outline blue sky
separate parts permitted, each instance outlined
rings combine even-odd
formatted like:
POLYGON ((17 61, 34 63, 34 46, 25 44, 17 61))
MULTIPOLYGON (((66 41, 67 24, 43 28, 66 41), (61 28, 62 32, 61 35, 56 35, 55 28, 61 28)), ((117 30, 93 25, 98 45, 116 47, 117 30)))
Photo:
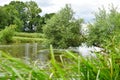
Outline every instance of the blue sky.
MULTIPOLYGON (((72 8, 73 9, 75 13, 75 17, 79 18, 83 18, 86 22, 89 22, 93 20, 94 16, 94 15, 93 13, 97 11, 99 7, 100 7, 104 6, 107 10, 109 8, 107 7, 111 4, 115 5, 113 6, 118 6, 118 11, 120 11, 119 6, 120 8, 119 3, 120 5, 120 0, 32 0, 35 1, 37 3, 42 10, 42 14, 41 15, 45 14, 46 13, 50 13, 59 11, 59 10, 65 6, 65 4, 71 4, 72 8)), ((0 0, 0 5, 1 5, 7 4, 11 1, 13 0, 0 0)), ((27 1, 31 1, 29 0, 19 0, 21 1, 25 1, 23 2, 27 1)))

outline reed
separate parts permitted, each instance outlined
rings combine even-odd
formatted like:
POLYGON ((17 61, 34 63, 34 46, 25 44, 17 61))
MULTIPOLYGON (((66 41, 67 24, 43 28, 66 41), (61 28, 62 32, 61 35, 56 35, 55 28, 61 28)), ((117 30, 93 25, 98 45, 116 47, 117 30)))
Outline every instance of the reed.
POLYGON ((32 64, 24 63, 26 62, 22 60, 17 58, 13 58, 13 57, 9 55, 4 52, 0 51, 1 56, 0 59, 0 66, 1 64, 0 69, 0 74, 1 72, 0 77, 0 79, 3 80, 8 80, 6 79, 15 80, 19 79, 22 80, 38 80, 38 79, 42 80, 46 80, 48 76, 47 75, 44 71, 44 70, 39 69, 39 67, 35 66, 32 64))
POLYGON ((59 59, 60 60, 56 59, 56 55, 53 50, 52 46, 50 46, 50 53, 51 57, 49 61, 46 63, 49 63, 44 65, 48 65, 44 68, 41 68, 41 66, 39 66, 36 64, 40 62, 34 61, 27 63, 23 60, 16 58, 13 57, 7 53, 0 51, 0 79, 5 80, 9 79, 12 80, 20 79, 21 80, 120 80, 120 63, 119 65, 120 60, 118 55, 113 55, 107 54, 110 56, 104 56, 98 53, 96 53, 97 55, 97 57, 86 58, 79 55, 75 53, 68 51, 62 52, 64 53, 59 54, 59 59), (117 60, 116 58, 117 56, 117 60))

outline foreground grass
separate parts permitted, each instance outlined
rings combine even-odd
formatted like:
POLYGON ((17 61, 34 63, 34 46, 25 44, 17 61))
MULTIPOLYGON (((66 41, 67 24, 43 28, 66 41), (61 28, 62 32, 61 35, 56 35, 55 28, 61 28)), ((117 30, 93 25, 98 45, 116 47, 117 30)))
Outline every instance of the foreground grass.
POLYGON ((116 57, 115 55, 103 56, 99 54, 98 53, 97 58, 87 58, 81 57, 81 56, 74 53, 72 53, 68 51, 66 51, 61 54, 56 58, 56 56, 53 50, 51 45, 50 50, 50 55, 51 53, 50 60, 44 65, 48 65, 46 67, 42 68, 40 68, 42 67, 37 65, 38 61, 32 62, 28 64, 29 63, 25 63, 25 61, 15 58, 9 55, 5 55, 7 54, 1 51, 0 54, 0 79, 7 80, 7 79, 14 80, 18 79, 23 80, 74 80, 72 79, 77 80, 120 80, 120 74, 119 59, 118 57, 116 62, 116 57))
POLYGON ((41 80, 46 80, 47 78, 47 77, 46 73, 42 70, 41 70, 36 66, 33 65, 35 64, 28 64, 24 62, 24 61, 17 58, 13 58, 13 57, 9 55, 5 55, 7 54, 1 51, 0 52, 1 55, 0 60, 0 80, 9 80, 7 79, 14 80, 18 79, 23 80, 34 80, 32 79, 36 80, 40 79, 41 80))

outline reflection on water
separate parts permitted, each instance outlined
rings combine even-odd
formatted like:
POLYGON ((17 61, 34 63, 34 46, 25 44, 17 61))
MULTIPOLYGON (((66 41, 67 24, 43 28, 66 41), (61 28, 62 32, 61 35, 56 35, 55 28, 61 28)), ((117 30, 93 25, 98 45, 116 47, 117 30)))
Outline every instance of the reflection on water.
POLYGON ((14 57, 21 58, 27 58, 34 59, 36 57, 37 51, 38 50, 43 49, 43 46, 40 44, 35 43, 31 44, 30 43, 27 43, 23 44, 19 44, 5 45, 0 45, 0 50, 2 50, 10 54, 14 57))
MULTIPOLYGON (((9 53, 10 54, 14 57, 20 58, 28 60, 31 59, 29 60, 34 60, 38 59, 42 62, 45 62, 49 60, 50 54, 49 54, 50 52, 48 48, 47 50, 44 46, 44 45, 39 44, 35 43, 31 44, 33 43, 26 43, 24 44, 19 44, 5 45, 0 45, 0 50, 2 50, 9 53)), ((72 51, 78 53, 84 57, 90 57, 90 56, 94 57, 97 55, 93 53, 97 51, 98 52, 100 52, 102 49, 101 48, 92 46, 93 47, 89 47, 85 45, 83 45, 75 48, 74 47, 69 49, 69 47, 67 50, 72 51)), ((66 51, 66 50, 62 49, 57 49, 53 51, 55 52, 54 53, 62 53, 66 51)), ((54 54, 56 55, 58 54, 54 54)))

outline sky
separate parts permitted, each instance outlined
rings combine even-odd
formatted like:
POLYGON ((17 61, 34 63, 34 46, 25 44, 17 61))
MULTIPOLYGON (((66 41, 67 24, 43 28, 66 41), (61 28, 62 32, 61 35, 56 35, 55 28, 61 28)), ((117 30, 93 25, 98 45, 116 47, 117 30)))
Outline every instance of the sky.
MULTIPOLYGON (((98 8, 101 8, 103 5, 107 10, 112 3, 116 8, 116 6, 118 7, 118 11, 120 11, 120 0, 31 0, 33 1, 35 1, 39 6, 42 10, 41 16, 42 15, 46 13, 51 13, 59 11, 60 9, 65 7, 65 4, 71 4, 71 6, 73 10, 75 13, 75 17, 78 18, 82 18, 86 21, 84 22, 91 22, 94 18, 94 13, 98 11, 98 8)), ((3 6, 5 4, 7 4, 11 1, 13 0, 0 0, 0 5, 3 6)), ((31 1, 30 0, 18 0, 21 1, 25 1, 23 2, 27 1, 31 1)))

